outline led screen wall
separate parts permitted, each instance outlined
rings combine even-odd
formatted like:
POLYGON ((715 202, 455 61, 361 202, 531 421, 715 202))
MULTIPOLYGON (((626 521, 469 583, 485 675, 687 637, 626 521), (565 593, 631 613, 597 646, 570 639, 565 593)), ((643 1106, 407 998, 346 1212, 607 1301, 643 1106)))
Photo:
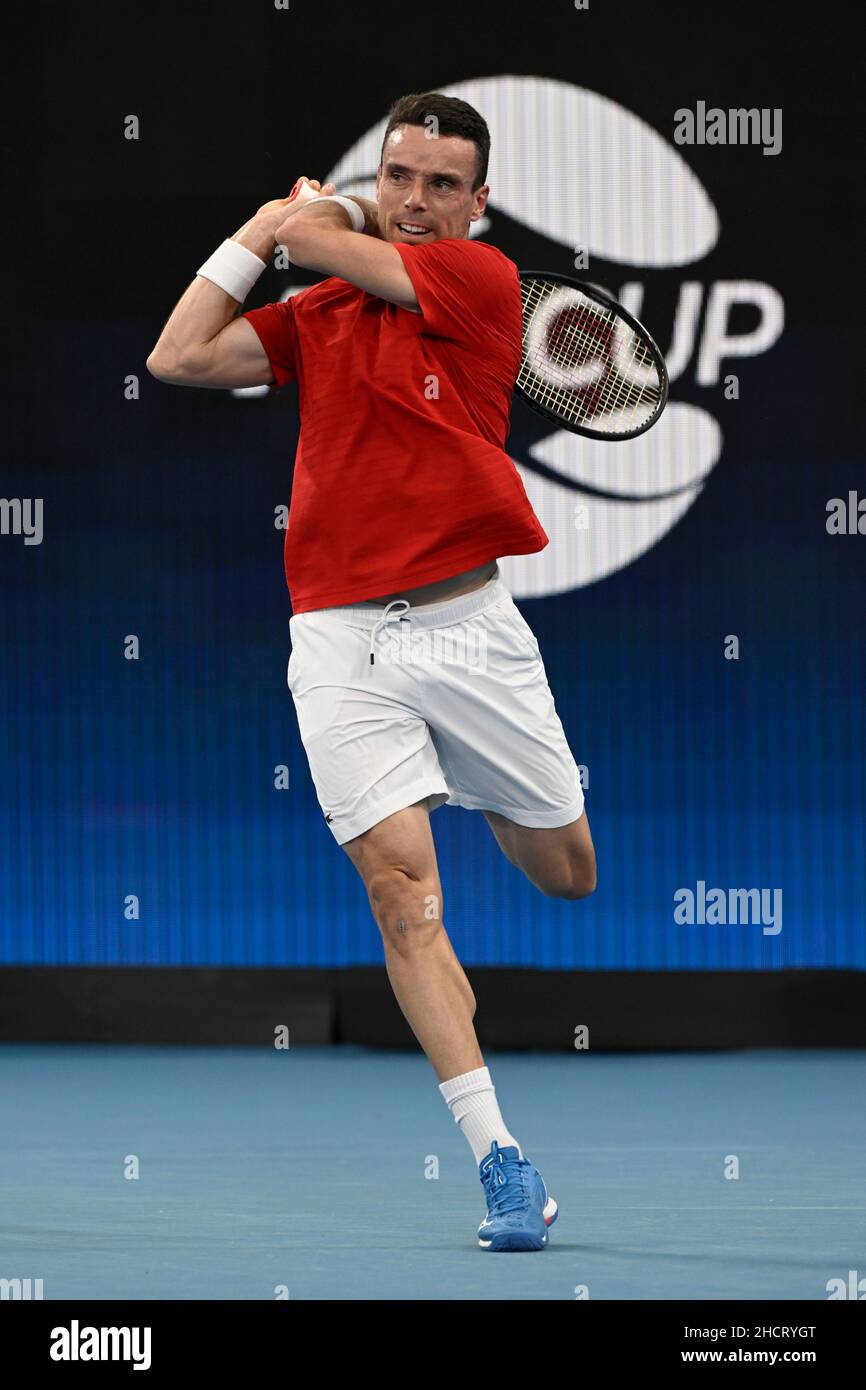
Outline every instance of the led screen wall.
MULTIPOLYGON (((608 288, 651 327, 669 361, 671 402, 654 430, 622 445, 592 444, 551 427, 516 403, 508 448, 552 543, 541 555, 503 560, 503 574, 538 638, 559 713, 582 773, 599 862, 599 890, 580 904, 545 899, 501 856, 480 814, 444 807, 433 814, 449 933, 463 962, 605 969, 864 967, 864 536, 857 528, 866 475, 854 430, 853 341, 825 279, 804 274, 803 247, 829 257, 826 211, 838 186, 856 199, 843 147, 824 143, 814 115, 832 89, 818 50, 809 90, 793 105, 723 15, 671 24, 662 69, 642 60, 656 16, 637 7, 628 40, 609 13, 555 8, 527 35, 520 7, 496 6, 456 50, 438 28, 409 63, 402 32, 378 29, 367 83, 349 82, 373 18, 347 11, 328 49, 328 94, 311 64, 292 67, 290 35, 259 16, 242 43, 231 109, 206 105, 206 70, 228 32, 230 8, 203 34, 190 18, 162 16, 99 85, 65 63, 62 31, 43 36, 43 105, 32 131, 31 178, 57 209, 48 258, 23 288, 18 349, 9 373, 3 499, 0 707, 0 960, 8 964, 346 965, 381 962, 382 948, 358 877, 322 822, 286 685, 289 607, 280 557, 298 427, 297 391, 200 391, 159 384, 143 365, 165 319, 202 260, 267 198, 287 192, 298 173, 333 178, 343 191, 371 192, 387 106, 401 91, 434 86, 470 100, 488 118, 493 142, 488 213, 475 230, 523 267, 575 274, 608 288), (165 69, 169 27, 177 53, 199 53, 182 103, 165 69), (727 119, 732 107, 755 107, 753 127, 727 119), (126 112, 140 113, 139 139, 123 140, 126 112)), ((314 281, 311 272, 268 269, 246 306, 277 300, 314 281)), ((325 44, 325 17, 304 17, 304 43, 325 44)), ((846 226, 836 227, 836 258, 845 257, 846 226)))

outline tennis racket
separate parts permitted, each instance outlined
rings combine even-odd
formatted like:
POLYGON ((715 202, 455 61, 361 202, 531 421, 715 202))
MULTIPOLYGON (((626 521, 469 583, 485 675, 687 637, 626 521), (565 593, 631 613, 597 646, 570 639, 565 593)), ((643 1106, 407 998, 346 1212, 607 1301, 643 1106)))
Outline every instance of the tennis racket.
POLYGON ((660 417, 668 397, 668 377, 662 354, 644 326, 612 298, 589 284, 550 272, 520 272, 523 316, 522 359, 514 390, 533 410, 569 431, 592 438, 612 441, 633 438, 650 428, 660 417))

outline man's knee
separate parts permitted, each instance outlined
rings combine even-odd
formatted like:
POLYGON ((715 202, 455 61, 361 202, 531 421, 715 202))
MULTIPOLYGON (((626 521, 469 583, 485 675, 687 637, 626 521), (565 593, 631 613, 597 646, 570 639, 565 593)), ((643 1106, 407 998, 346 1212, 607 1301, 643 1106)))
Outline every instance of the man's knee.
POLYGON ((377 868, 368 879, 366 885, 373 915, 385 940, 400 950, 407 950, 430 941, 441 928, 441 915, 439 899, 433 880, 426 876, 417 876, 409 869, 388 866, 377 868))
POLYGON ((592 856, 576 855, 563 860, 556 870, 547 876, 544 882, 539 885, 546 896, 574 901, 590 896, 597 888, 597 873, 594 853, 592 856))

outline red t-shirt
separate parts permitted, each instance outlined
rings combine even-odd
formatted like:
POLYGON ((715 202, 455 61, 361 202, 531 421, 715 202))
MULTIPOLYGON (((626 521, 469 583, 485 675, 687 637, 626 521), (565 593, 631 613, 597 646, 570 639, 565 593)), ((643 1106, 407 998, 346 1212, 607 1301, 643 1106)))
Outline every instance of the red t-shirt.
POLYGON ((288 299, 244 313, 266 350, 277 386, 298 378, 301 422, 284 556, 286 577, 294 613, 362 601, 437 581, 505 555, 534 553, 549 541, 529 502, 518 471, 506 452, 512 391, 520 363, 522 324, 520 287, 515 264, 487 243, 445 238, 429 245, 396 244, 423 312, 411 313, 334 276, 288 299))

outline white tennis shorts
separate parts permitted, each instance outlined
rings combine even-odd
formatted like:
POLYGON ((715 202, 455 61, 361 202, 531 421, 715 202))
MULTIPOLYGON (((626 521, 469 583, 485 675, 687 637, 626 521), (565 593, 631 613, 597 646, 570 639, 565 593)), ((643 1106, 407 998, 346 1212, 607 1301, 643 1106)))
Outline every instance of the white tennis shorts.
POLYGON ((585 806, 580 776, 556 711, 536 639, 498 573, 484 587, 462 597, 412 609, 405 599, 382 605, 341 606, 296 614, 289 620, 292 645, 287 677, 321 810, 338 844, 344 844, 399 810, 427 798, 430 811, 445 803, 475 810, 493 810, 526 827, 557 827, 578 820, 585 806))

